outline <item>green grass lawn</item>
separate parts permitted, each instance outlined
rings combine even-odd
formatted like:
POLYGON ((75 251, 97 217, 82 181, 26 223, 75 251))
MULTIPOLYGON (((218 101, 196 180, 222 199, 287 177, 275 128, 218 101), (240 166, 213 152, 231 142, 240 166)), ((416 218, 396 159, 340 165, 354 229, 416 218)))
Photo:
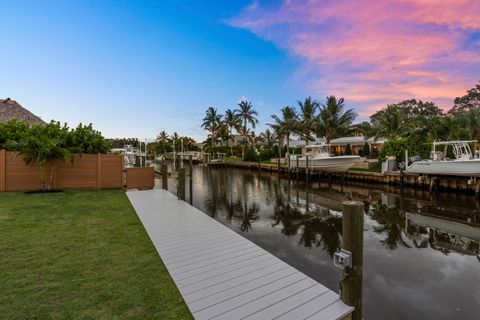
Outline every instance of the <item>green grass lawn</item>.
POLYGON ((120 190, 67 191, 63 193, 47 194, 0 193, 0 314, 2 319, 44 319, 48 318, 65 319, 192 319, 190 313, 124 193, 120 190))

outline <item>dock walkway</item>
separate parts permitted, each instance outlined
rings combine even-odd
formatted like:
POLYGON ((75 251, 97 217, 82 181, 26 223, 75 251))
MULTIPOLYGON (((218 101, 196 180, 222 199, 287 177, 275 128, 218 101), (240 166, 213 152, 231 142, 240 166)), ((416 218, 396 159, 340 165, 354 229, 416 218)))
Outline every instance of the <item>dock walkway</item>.
POLYGON ((226 319, 230 320, 241 319, 341 319, 352 312, 353 308, 346 305, 341 301, 338 294, 330 290, 205 214, 164 190, 155 189, 144 191, 128 191, 127 195, 144 226, 148 234, 195 319, 226 319))

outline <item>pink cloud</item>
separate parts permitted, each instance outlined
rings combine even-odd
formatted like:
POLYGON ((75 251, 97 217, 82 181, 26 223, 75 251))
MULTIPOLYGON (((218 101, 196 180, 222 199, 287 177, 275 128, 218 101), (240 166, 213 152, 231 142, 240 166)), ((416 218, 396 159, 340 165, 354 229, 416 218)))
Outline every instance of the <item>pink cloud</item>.
POLYGON ((299 73, 303 76, 308 92, 319 95, 332 94, 343 96, 353 105, 359 106, 363 115, 389 103, 411 98, 435 101, 444 107, 449 107, 454 98, 463 94, 479 80, 480 62, 477 40, 471 40, 471 36, 480 31, 480 0, 402 0, 388 1, 366 0, 288 0, 275 7, 264 5, 260 0, 247 7, 236 17, 230 21, 231 25, 249 30, 261 38, 274 42, 277 46, 300 58, 303 63, 299 73))

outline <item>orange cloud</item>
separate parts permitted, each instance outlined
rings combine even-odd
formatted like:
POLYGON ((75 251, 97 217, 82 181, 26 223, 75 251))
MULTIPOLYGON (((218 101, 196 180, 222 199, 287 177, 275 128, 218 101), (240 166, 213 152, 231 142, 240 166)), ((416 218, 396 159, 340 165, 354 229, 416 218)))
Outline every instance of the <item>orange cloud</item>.
POLYGON ((401 0, 389 1, 363 0, 290 0, 274 7, 265 5, 258 1, 246 8, 236 17, 230 21, 231 25, 249 30, 258 36, 273 42, 279 47, 288 51, 298 57, 304 62, 299 73, 303 75, 308 92, 320 95, 331 94, 343 96, 352 104, 360 107, 360 114, 372 111, 386 104, 412 98, 434 101, 447 108, 456 96, 462 95, 478 81, 480 57, 478 43, 473 36, 480 33, 480 0, 401 0))

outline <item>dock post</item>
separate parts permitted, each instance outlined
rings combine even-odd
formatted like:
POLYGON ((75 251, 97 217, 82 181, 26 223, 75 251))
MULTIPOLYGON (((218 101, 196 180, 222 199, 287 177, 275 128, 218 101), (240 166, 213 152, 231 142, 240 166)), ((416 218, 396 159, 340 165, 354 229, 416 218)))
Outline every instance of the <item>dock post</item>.
POLYGON ((345 201, 343 204, 342 232, 343 242, 343 249, 352 252, 352 268, 346 267, 346 277, 342 282, 341 299, 348 305, 353 306, 355 310, 352 315, 352 320, 361 320, 363 315, 362 304, 362 296, 363 258, 363 237, 364 215, 364 204, 359 201, 345 201))
POLYGON ((305 172, 306 178, 305 177, 307 183, 309 180, 309 162, 308 155, 306 155, 306 170, 305 172))
POLYGON ((178 171, 177 193, 178 199, 181 200, 185 201, 185 169, 183 168, 179 168, 178 171))
POLYGON ((299 175, 299 155, 296 155, 296 178, 298 181, 299 175))
POLYGON ((168 169, 166 164, 162 164, 161 170, 162 178, 162 187, 164 190, 168 190, 168 169))
POLYGON ((193 160, 192 155, 189 155, 189 201, 192 206, 193 204, 193 160))
POLYGON ((403 166, 400 166, 400 188, 403 189, 404 185, 404 171, 403 166))

